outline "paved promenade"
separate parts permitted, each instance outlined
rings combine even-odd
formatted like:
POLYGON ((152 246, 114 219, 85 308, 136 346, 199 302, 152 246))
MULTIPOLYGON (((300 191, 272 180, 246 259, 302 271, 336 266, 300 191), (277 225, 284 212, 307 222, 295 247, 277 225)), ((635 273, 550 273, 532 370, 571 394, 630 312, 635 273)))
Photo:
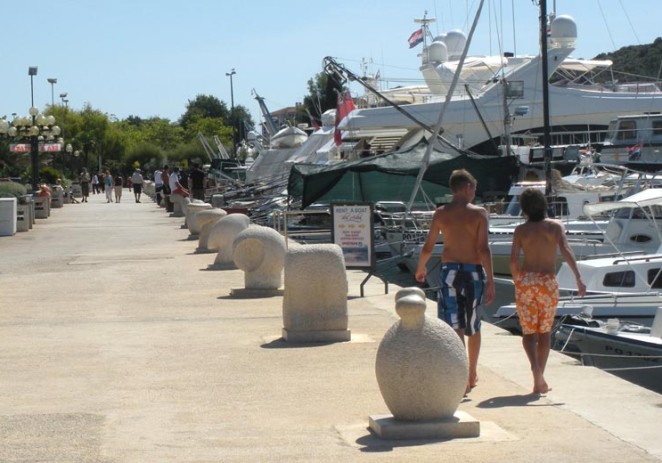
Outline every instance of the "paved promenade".
MULTIPOLYGON (((541 398, 531 395, 531 377, 520 339, 488 324, 484 330, 478 385, 459 407, 481 422, 480 438, 448 441, 383 441, 371 435, 367 428, 369 415, 389 413, 380 395, 374 372, 375 354, 383 334, 398 319, 394 311, 394 285, 386 296, 381 281, 373 277, 366 286, 366 297, 360 298, 359 285, 366 274, 349 271, 351 343, 290 345, 281 341, 282 298, 232 299, 229 289, 244 287, 242 271, 206 271, 215 254, 194 254, 198 242, 187 240, 188 231, 180 228, 183 218, 171 218, 146 197, 139 205, 125 189, 123 202, 107 204, 102 195, 92 195, 89 203, 66 205, 27 232, 0 238, 0 462, 126 463, 165 462, 528 462, 649 462, 662 460, 662 396, 630 384, 601 371, 577 365, 571 358, 552 352, 546 376, 553 391, 541 398)), ((434 303, 427 312, 434 317, 434 303)))

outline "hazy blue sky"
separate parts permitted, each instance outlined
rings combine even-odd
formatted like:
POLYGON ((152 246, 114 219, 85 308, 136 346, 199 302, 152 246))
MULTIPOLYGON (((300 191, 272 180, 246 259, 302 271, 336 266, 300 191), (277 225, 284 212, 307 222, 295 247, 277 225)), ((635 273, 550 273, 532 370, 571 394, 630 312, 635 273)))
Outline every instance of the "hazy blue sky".
MULTIPOLYGON (((380 70, 381 77, 410 84, 421 77, 418 71, 420 46, 410 50, 406 40, 418 26, 412 22, 426 11, 438 21, 430 28, 434 34, 457 28, 467 33, 479 0, 339 0, 325 1, 299 0, 263 1, 189 0, 70 0, 21 2, 0 0, 1 13, 0 28, 5 39, 0 56, 0 115, 26 114, 30 105, 29 66, 39 66, 34 82, 35 107, 42 108, 51 102, 51 87, 46 78, 56 78, 55 103, 60 104, 59 93, 68 92, 69 107, 79 109, 85 104, 122 119, 132 114, 142 117, 160 116, 176 121, 185 110, 186 102, 199 94, 213 95, 231 106, 230 80, 225 74, 234 68, 234 102, 248 107, 257 123, 260 113, 250 90, 256 89, 271 110, 293 105, 307 94, 307 81, 322 70, 323 57, 331 55, 359 74, 362 59, 370 63, 369 72, 380 70)), ((661 34, 662 2, 658 0, 557 0, 557 13, 571 15, 577 22, 579 37, 575 57, 591 58, 598 53, 629 45, 650 43, 661 34)), ((530 0, 487 0, 470 54, 493 54, 514 50, 512 5, 514 5, 516 53, 537 54, 538 6, 530 0), (503 47, 497 38, 503 27, 503 47)), ((352 86, 353 93, 363 93, 358 86, 352 86)), ((548 12, 556 2, 548 0, 548 12)))

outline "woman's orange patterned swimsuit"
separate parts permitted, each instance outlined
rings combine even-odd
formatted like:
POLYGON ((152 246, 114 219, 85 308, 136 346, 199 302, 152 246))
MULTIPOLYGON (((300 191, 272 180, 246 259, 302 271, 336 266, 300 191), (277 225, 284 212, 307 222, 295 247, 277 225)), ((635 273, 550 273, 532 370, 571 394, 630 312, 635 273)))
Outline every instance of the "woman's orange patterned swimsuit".
POLYGON ((515 282, 515 294, 516 308, 523 334, 545 333, 551 331, 559 297, 558 294, 558 285, 555 275, 551 274, 544 274, 532 272, 521 272, 515 282))

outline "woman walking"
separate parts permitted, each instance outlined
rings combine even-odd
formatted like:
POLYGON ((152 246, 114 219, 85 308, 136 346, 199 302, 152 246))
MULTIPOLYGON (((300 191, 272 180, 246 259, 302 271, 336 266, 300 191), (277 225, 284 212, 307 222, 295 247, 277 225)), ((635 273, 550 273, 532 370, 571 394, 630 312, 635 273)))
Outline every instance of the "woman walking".
POLYGON ((105 170, 104 183, 105 191, 107 202, 108 203, 109 203, 113 202, 112 198, 113 184, 113 179, 111 175, 109 170, 105 170))

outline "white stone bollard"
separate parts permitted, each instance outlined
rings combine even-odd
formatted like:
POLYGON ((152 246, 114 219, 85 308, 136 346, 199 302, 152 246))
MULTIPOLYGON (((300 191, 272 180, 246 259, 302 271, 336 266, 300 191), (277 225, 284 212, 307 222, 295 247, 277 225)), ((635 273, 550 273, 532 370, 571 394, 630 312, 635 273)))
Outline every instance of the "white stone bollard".
POLYGON ((190 199, 179 194, 171 194, 169 197, 171 202, 173 203, 173 213, 169 215, 172 217, 184 217, 185 215, 184 210, 185 212, 186 205, 190 203, 190 199))
POLYGON ((233 243, 238 234, 250 226, 250 221, 249 217, 243 214, 229 214, 214 224, 210 231, 207 247, 218 251, 214 264, 208 266, 208 270, 216 270, 235 269, 236 267, 233 257, 233 243))
POLYGON ((370 428, 380 437, 389 439, 475 437, 480 435, 479 422, 457 409, 464 394, 468 378, 468 364, 464 346, 459 337, 451 327, 439 319, 425 316, 426 304, 425 294, 421 289, 413 287, 400 290, 396 295, 396 311, 401 319, 388 330, 379 346, 376 361, 376 377, 384 400, 392 415, 370 416, 370 428))
POLYGON ((203 210, 195 214, 195 219, 200 227, 200 232, 198 236, 198 246, 195 252, 198 253, 205 253, 212 252, 214 251, 208 248, 208 242, 210 234, 214 224, 218 222, 223 217, 227 216, 227 212, 225 210, 217 208, 213 208, 211 209, 203 210))
POLYGON ((212 209, 212 205, 195 199, 186 205, 186 215, 185 224, 187 225, 190 235, 197 238, 201 230, 201 226, 195 218, 197 213, 202 211, 212 209))
POLYGON ((327 342, 350 341, 351 333, 348 329, 348 319, 347 302, 348 286, 342 249, 337 244, 312 244, 308 245, 290 247, 285 255, 284 276, 283 325, 282 335, 285 341, 294 342, 327 342))
POLYGON ((261 226, 251 225, 237 235, 233 243, 233 258, 237 267, 244 271, 245 288, 232 290, 230 295, 242 297, 266 297, 283 294, 280 288, 282 281, 282 275, 286 250, 285 238, 272 228, 261 226))

